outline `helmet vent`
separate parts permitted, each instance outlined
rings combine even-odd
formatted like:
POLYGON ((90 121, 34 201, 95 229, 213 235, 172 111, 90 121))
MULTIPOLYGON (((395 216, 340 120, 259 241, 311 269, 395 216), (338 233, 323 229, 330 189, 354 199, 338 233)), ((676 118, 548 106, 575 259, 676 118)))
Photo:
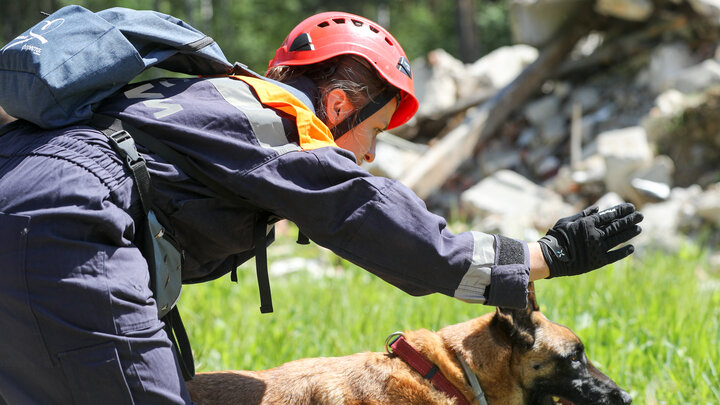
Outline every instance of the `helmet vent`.
POLYGON ((328 27, 330 24, 326 21, 324 21, 317 25, 318 27, 323 28, 328 27))
POLYGON ((373 26, 371 24, 369 27, 371 31, 375 33, 379 33, 379 30, 373 26))
POLYGON ((311 37, 308 33, 304 33, 297 36, 293 41, 290 47, 289 51, 293 52, 296 51, 306 51, 310 50, 310 51, 315 49, 313 45, 311 37))
POLYGON ((332 20, 334 21, 334 22, 338 24, 344 24, 346 22, 344 18, 337 18, 332 20))
POLYGON ((353 19, 351 20, 355 26, 360 27, 363 25, 363 22, 358 20, 353 19))
POLYGON ((393 46, 393 44, 391 40, 387 37, 385 37, 385 41, 391 46, 393 46))

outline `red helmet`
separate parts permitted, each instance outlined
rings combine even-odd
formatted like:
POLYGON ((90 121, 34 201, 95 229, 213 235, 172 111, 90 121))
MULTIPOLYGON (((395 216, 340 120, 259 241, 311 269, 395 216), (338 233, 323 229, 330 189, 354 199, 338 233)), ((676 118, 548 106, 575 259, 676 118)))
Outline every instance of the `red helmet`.
POLYGON ((343 12, 326 12, 309 17, 296 26, 290 33, 269 64, 270 68, 283 65, 307 65, 323 61, 339 55, 352 54, 362 57, 372 64, 381 77, 400 90, 401 100, 389 124, 388 129, 404 124, 414 115, 418 108, 418 102, 415 96, 412 74, 406 55, 400 45, 386 29, 363 17, 343 12))

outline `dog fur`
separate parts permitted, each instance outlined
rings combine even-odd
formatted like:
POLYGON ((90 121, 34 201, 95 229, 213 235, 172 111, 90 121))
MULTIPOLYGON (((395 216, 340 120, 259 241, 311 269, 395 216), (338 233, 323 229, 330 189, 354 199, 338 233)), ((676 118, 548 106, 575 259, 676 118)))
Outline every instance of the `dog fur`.
MULTIPOLYGON (((463 356, 478 378, 489 405, 546 404, 573 404, 626 405, 632 403, 632 398, 608 377, 593 367, 585 355, 582 342, 568 327, 549 321, 539 310, 532 294, 525 310, 499 309, 483 316, 433 332, 423 329, 405 332, 405 338, 414 348, 426 356, 474 404, 478 404, 455 355, 463 356)), ((337 358, 312 358, 293 361, 272 369, 260 371, 227 371, 200 373, 187 383, 192 399, 201 405, 311 405, 393 405, 404 404, 427 405, 452 405, 456 402, 434 387, 400 358, 392 354, 365 352, 337 358)))

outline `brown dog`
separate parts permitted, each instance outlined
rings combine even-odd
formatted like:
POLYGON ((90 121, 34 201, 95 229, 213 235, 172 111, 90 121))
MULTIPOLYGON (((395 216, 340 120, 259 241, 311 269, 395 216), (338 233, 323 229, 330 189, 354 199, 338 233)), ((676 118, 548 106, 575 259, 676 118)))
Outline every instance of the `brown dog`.
MULTIPOLYGON (((585 355, 582 341, 568 328, 550 321, 539 311, 532 292, 529 307, 524 310, 501 309, 469 321, 446 327, 435 333, 424 329, 404 333, 405 340, 437 367, 440 371, 472 405, 479 404, 458 359, 462 357, 476 375, 488 404, 591 404, 626 405, 632 402, 630 395, 621 389, 608 377, 593 367, 585 355)), ((306 404, 341 405, 371 405, 430 404, 454 405, 460 403, 435 387, 396 354, 366 352, 343 357, 301 359, 265 371, 232 371, 200 373, 188 384, 192 399, 201 405, 223 404, 228 405, 295 405, 306 404)))

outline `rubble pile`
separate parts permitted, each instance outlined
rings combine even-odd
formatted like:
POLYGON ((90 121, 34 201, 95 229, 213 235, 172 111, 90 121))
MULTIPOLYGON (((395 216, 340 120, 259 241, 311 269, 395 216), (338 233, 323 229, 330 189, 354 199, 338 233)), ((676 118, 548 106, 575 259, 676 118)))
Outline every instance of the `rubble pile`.
POLYGON ((367 167, 372 172, 406 181, 437 213, 470 219, 476 228, 529 240, 537 238, 559 218, 594 204, 604 208, 626 200, 633 203, 645 214, 644 232, 636 244, 675 251, 687 238, 697 239, 715 250, 720 244, 717 230, 720 226, 720 9, 714 0, 515 0, 510 2, 516 45, 498 49, 471 64, 465 64, 439 49, 412 63, 421 109, 409 125, 379 138, 377 160, 367 167), (578 27, 586 29, 557 61, 547 56, 559 41, 568 41, 568 31, 578 27), (417 176, 407 175, 420 167, 424 172, 417 176))

